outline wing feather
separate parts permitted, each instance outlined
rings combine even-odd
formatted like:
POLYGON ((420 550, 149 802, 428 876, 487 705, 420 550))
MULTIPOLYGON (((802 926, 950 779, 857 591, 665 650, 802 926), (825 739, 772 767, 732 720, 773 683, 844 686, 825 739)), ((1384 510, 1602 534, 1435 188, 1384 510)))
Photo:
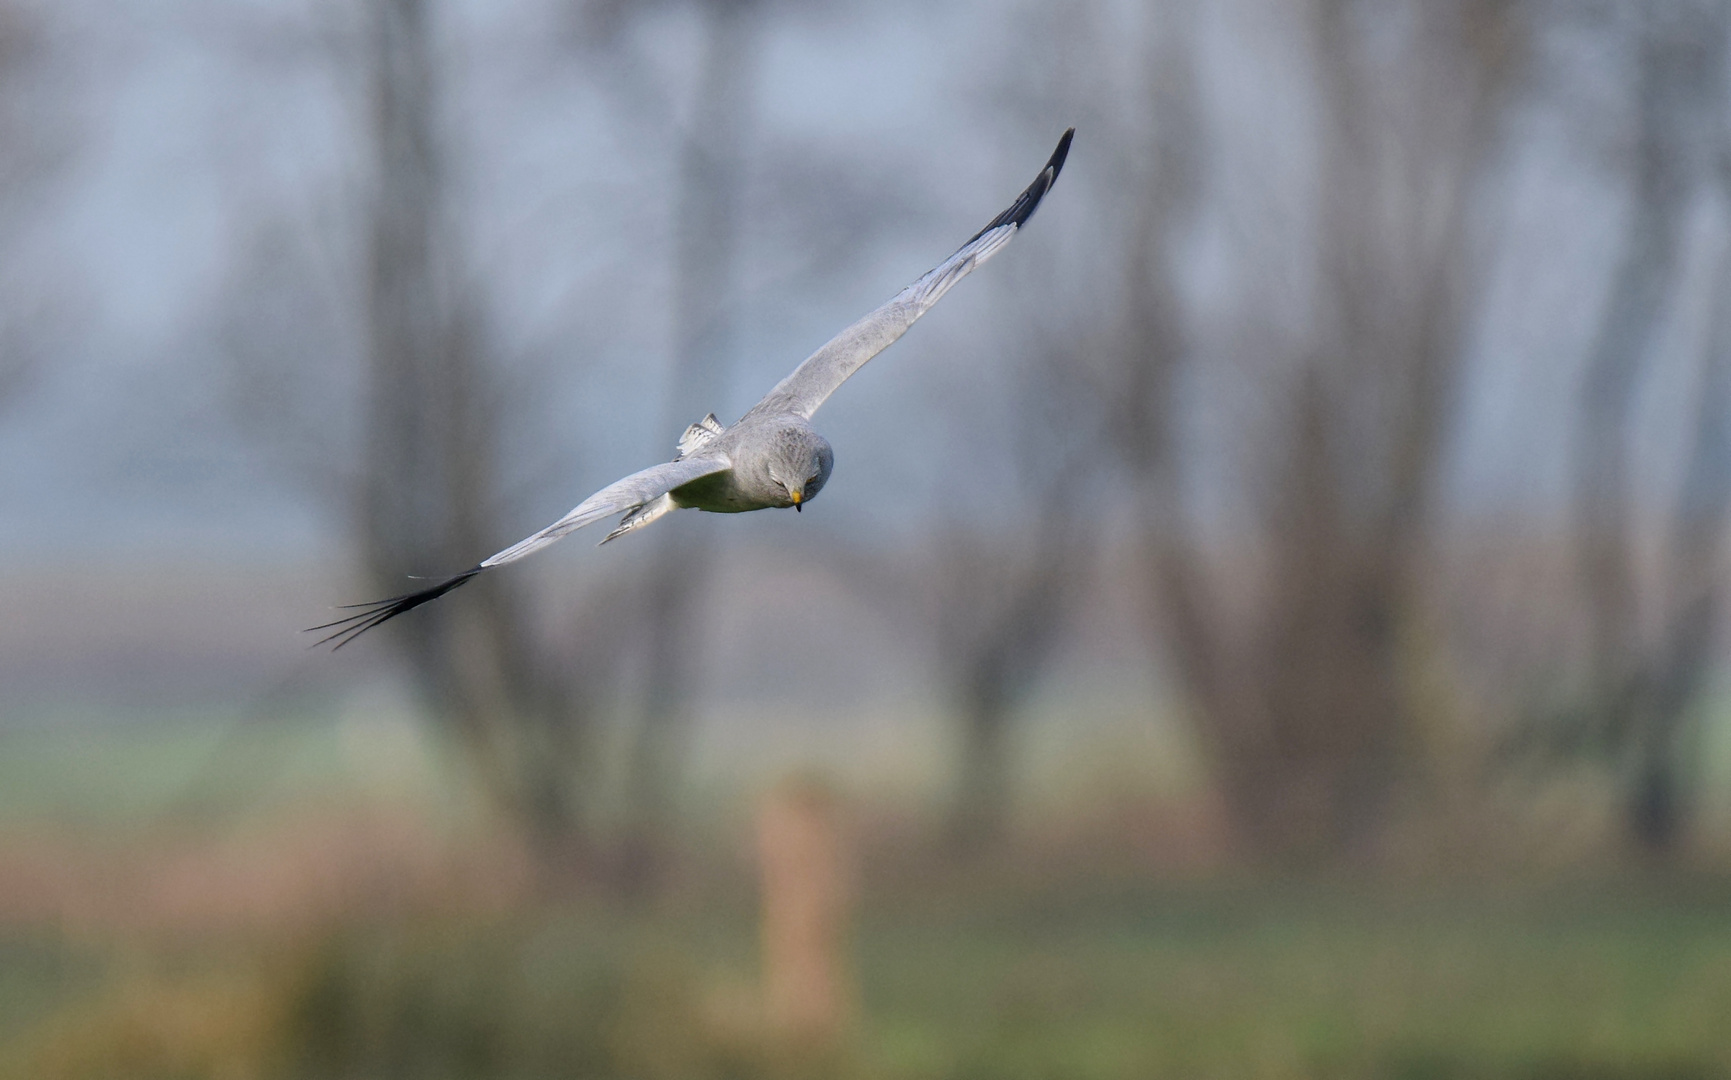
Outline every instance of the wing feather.
POLYGON ((596 492, 553 524, 484 560, 479 567, 487 569, 518 560, 578 529, 613 514, 635 510, 663 494, 699 478, 730 469, 733 464, 724 454, 717 452, 699 454, 654 466, 626 477, 596 492))
POLYGON ((695 479, 731 469, 731 460, 719 452, 693 456, 657 465, 621 479, 590 496, 558 521, 482 562, 427 589, 384 600, 348 606, 357 613, 311 628, 307 632, 331 631, 314 645, 334 642, 333 649, 339 649, 367 631, 450 592, 486 570, 516 561, 576 530, 615 513, 630 512, 695 479))
POLYGON ((945 261, 897 294, 894 298, 837 334, 779 383, 748 414, 795 414, 809 419, 828 397, 860 367, 897 340, 956 283, 1008 243, 1022 224, 1029 220, 1061 171, 1073 136, 1073 127, 1064 133, 1054 153, 1036 178, 1010 206, 945 261))

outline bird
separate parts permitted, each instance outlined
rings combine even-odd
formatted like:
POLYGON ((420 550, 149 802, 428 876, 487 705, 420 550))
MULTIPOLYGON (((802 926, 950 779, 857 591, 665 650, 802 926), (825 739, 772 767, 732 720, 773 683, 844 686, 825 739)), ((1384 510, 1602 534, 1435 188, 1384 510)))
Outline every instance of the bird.
POLYGON ((439 598, 484 573, 517 561, 583 527, 618 513, 623 515, 602 544, 647 526, 680 508, 728 514, 791 507, 798 512, 821 492, 832 472, 834 456, 830 443, 811 426, 812 416, 843 382, 898 339, 955 284, 1002 249, 1030 219, 1064 167, 1075 129, 1067 128, 1045 166, 1016 200, 945 260, 812 353, 731 426, 722 425, 712 412, 688 427, 678 440, 674 459, 634 473, 600 489, 552 524, 430 588, 383 600, 343 607, 355 613, 308 629, 307 633, 328 632, 313 644, 340 649, 368 631, 439 598))

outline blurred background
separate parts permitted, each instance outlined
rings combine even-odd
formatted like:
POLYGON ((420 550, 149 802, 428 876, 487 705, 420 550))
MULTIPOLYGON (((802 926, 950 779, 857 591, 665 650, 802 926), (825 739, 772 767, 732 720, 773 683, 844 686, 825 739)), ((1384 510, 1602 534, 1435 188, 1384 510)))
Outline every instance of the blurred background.
POLYGON ((888 0, 872 5, 774 0, 0 0, 0 1076, 38 1078, 578 1078, 1731 1077, 1731 700, 1726 697, 1731 430, 1731 4, 1704 0, 888 0), (331 653, 298 632, 346 604, 454 572, 540 527, 613 478, 668 457, 683 426, 712 410, 730 422, 825 338, 934 265, 1012 200, 1073 123, 1078 136, 1062 178, 1018 240, 838 394, 816 419, 838 451, 835 477, 806 514, 681 515, 597 552, 582 536, 331 653))

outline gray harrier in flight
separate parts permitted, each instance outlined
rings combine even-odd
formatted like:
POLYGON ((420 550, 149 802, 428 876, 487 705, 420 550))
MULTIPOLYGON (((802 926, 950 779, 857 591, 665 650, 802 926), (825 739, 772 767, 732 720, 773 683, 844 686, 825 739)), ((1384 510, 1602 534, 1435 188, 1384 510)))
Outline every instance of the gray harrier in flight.
POLYGON ((419 592, 356 606, 357 613, 310 630, 331 632, 317 643, 333 642, 338 649, 368 630, 447 593, 485 571, 514 562, 591 523, 618 513, 624 515, 602 544, 682 508, 727 513, 800 506, 817 495, 830 475, 834 456, 828 442, 811 427, 811 416, 850 375, 894 342, 961 279, 1005 246, 1031 217, 1063 167, 1075 129, 1066 130, 1047 164, 1014 203, 946 260, 877 309, 845 329, 811 355, 732 426, 722 426, 712 413, 688 427, 678 442, 675 460, 634 473, 596 492, 556 522, 461 573, 419 592))

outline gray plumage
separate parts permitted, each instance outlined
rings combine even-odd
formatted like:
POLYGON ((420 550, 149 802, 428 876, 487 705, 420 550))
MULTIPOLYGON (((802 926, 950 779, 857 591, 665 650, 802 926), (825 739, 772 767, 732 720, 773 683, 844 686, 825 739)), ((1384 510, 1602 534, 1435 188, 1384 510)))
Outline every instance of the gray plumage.
POLYGON ((1004 247, 1032 214, 1063 168, 1074 129, 1067 130, 1043 170, 1017 200, 955 253, 877 309, 843 330, 799 365, 732 426, 722 426, 712 414, 688 427, 678 442, 675 460, 634 473, 596 492, 556 522, 436 586, 393 599, 355 606, 358 613, 311 629, 332 631, 317 643, 334 642, 337 649, 372 628, 447 593, 483 571, 514 562, 593 522, 622 513, 618 526, 602 540, 603 544, 682 508, 727 513, 801 506, 819 494, 834 467, 831 446, 810 426, 810 419, 829 396, 864 364, 897 340, 956 283, 1004 247))

